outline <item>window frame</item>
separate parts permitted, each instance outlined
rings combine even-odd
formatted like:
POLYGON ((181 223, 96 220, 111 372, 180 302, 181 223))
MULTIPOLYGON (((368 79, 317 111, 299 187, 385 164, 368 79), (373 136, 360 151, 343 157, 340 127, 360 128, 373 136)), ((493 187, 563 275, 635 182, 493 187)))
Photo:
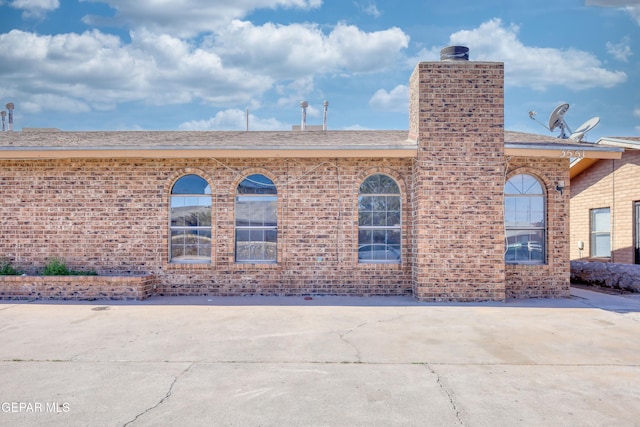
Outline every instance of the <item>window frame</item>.
POLYGON ((610 259, 612 250, 611 239, 611 211, 610 207, 591 208, 589 213, 590 219, 590 258, 610 259), (605 210, 608 214, 609 218, 608 223, 608 229, 606 232, 597 230, 595 228, 598 222, 595 216, 599 213, 604 213, 605 210), (598 246, 596 243, 597 237, 608 236, 609 246, 608 251, 608 255, 598 255, 598 246))
MULTIPOLYGON (((504 263, 514 265, 545 265, 547 261, 548 246, 547 195, 545 191, 545 186, 543 181, 533 174, 525 172, 512 174, 505 182, 503 191, 504 203, 505 252, 504 253, 504 263), (528 206, 530 212, 532 206, 531 202, 534 198, 542 200, 542 225, 535 226, 530 223, 527 225, 510 225, 507 216, 507 207, 509 199, 513 200, 517 208, 518 203, 515 203, 517 199, 529 199, 528 206), (520 259, 508 260, 510 248, 514 250, 517 259, 518 248, 522 248, 522 242, 509 243, 509 232, 511 231, 518 233, 527 232, 530 236, 538 233, 542 233, 542 242, 528 240, 526 249, 529 254, 535 251, 541 251, 540 260, 534 259, 520 259), (508 184, 518 189, 512 180, 521 176, 531 177, 539 186, 541 192, 529 193, 527 189, 521 188, 519 193, 507 193, 508 184)), ((518 217, 518 211, 514 208, 514 219, 518 217)))
MULTIPOLYGON (((256 173, 245 176, 235 188, 234 207, 234 262, 238 264, 278 264, 278 221, 279 201, 277 187, 273 180, 267 175, 260 173, 256 173), (239 203, 247 203, 251 203, 262 202, 275 204, 274 215, 274 225, 269 225, 264 224, 260 225, 238 225, 238 221, 239 203), (255 259, 250 257, 244 258, 239 258, 238 254, 239 232, 248 232, 250 239, 241 242, 260 242, 266 244, 272 241, 274 244, 273 256, 269 258, 255 259), (266 187, 273 187, 273 192, 261 192, 261 191, 242 193, 239 191, 241 187, 247 180, 251 180, 253 176, 255 183, 262 184, 266 187), (252 240, 251 236, 255 232, 259 232, 263 233, 263 240, 252 240), (261 183, 256 177, 267 180, 269 183, 261 183), (272 240, 265 239, 267 234, 273 236, 272 240)), ((266 209, 266 206, 261 209, 266 209)))
MULTIPOLYGON (((399 185, 396 179, 387 174, 378 172, 368 175, 361 183, 357 195, 357 213, 358 217, 357 226, 357 260, 358 264, 384 264, 397 265, 402 264, 402 251, 403 247, 402 242, 402 216, 403 208, 402 193, 399 185), (377 225, 361 225, 361 197, 390 197, 397 198, 398 210, 397 208, 398 222, 396 225, 387 225, 383 226, 377 225), (397 259, 362 259, 359 254, 362 247, 372 245, 385 245, 385 254, 389 252, 389 247, 398 252, 397 259), (387 178, 392 181, 397 191, 393 193, 375 192, 362 192, 362 188, 368 180, 372 179, 377 176, 382 176, 387 178), (385 242, 362 242, 360 239, 361 231, 371 231, 373 236, 373 232, 378 231, 385 231, 385 242), (398 244, 393 244, 388 243, 388 231, 397 232, 398 236, 398 244)), ((385 200, 385 218, 388 218, 388 212, 395 212, 395 210, 389 210, 387 200, 385 200)), ((372 249, 372 258, 375 251, 372 249)), ((376 212, 372 210, 372 215, 376 212)))
MULTIPOLYGON (((169 208, 168 223, 169 227, 168 246, 168 262, 171 264, 211 264, 214 249, 213 234, 213 197, 211 191, 211 186, 207 179, 195 173, 187 173, 176 179, 172 185, 169 194, 169 208), (195 231, 197 236, 200 236, 199 232, 204 232, 209 235, 210 240, 208 257, 202 256, 202 257, 178 259, 174 257, 174 231, 195 231), (187 198, 208 199, 208 204, 197 204, 188 206, 207 206, 209 210, 210 225, 173 225, 174 218, 173 216, 174 202, 179 198, 184 198, 186 207, 187 198), (189 192, 185 192, 175 193, 176 186, 180 185, 180 181, 189 177, 196 177, 202 180, 206 185, 201 193, 189 192)), ((196 245, 199 251, 200 245, 196 245)))

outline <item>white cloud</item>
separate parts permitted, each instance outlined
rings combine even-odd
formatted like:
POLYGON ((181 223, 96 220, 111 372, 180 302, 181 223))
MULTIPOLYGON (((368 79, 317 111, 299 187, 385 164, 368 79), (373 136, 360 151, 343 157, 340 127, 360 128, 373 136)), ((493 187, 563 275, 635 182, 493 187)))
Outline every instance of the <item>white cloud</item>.
POLYGON ((21 110, 27 113, 39 113, 44 110, 53 111, 62 111, 72 113, 91 112, 91 107, 86 103, 82 101, 64 96, 49 94, 36 94, 29 98, 31 100, 20 103, 21 110))
POLYGON ((607 52, 613 56, 616 59, 623 62, 627 62, 629 57, 632 53, 630 45, 630 37, 626 36, 619 43, 615 43, 607 42, 606 45, 607 52))
MULTIPOLYGON (((247 125, 246 111, 238 109, 227 109, 229 110, 220 111, 213 117, 207 120, 193 121, 185 122, 179 125, 179 130, 245 130, 247 125)), ((273 118, 266 119, 262 119, 250 113, 249 116, 249 130, 279 130, 290 129, 290 125, 286 125, 273 118)))
POLYGON ((0 72, 3 76, 3 85, 28 93, 76 97, 89 101, 93 100, 101 102, 105 99, 121 96, 127 99, 133 99, 139 91, 138 83, 145 69, 144 65, 127 49, 123 49, 118 38, 95 31, 81 34, 68 34, 52 36, 43 36, 12 29, 9 33, 0 34, 0 72))
POLYGON ((214 50, 192 45, 185 41, 166 35, 157 35, 144 30, 132 33, 132 44, 129 48, 135 51, 137 57, 143 58, 147 65, 142 83, 145 88, 146 100, 158 105, 187 102, 197 99, 201 99, 210 104, 221 106, 240 103, 245 104, 255 95, 259 95, 271 87, 274 81, 269 75, 232 64, 224 66, 220 57, 214 50))
POLYGON ((329 34, 325 34, 316 24, 293 24, 284 26, 270 23, 258 26, 246 21, 234 21, 231 25, 219 31, 219 35, 208 40, 226 63, 242 64, 245 68, 259 70, 276 78, 299 78, 312 74, 318 74, 344 72, 353 73, 381 71, 397 65, 402 50, 408 46, 409 38, 404 32, 397 28, 373 32, 365 32, 354 26, 339 23, 329 34))
POLYGON ((627 6, 626 8, 625 6, 625 11, 631 16, 633 20, 635 20, 638 25, 640 25, 640 6, 627 6))
POLYGON ((505 27, 500 19, 494 19, 481 24, 477 29, 460 31, 450 36, 450 45, 464 45, 470 47, 470 59, 480 61, 500 61, 505 63, 505 82, 510 85, 530 87, 540 91, 558 85, 577 90, 599 87, 612 87, 626 81, 628 76, 622 71, 615 71, 604 68, 600 60, 592 53, 575 49, 563 49, 526 46, 518 38, 519 27, 513 25, 505 27))
POLYGON ((405 62, 405 67, 409 69, 413 69, 418 63, 425 61, 436 61, 440 60, 440 52, 441 48, 434 47, 430 48, 424 48, 420 50, 417 54, 411 57, 406 58, 405 62))
POLYGON ((394 27, 386 30, 367 33, 354 26, 339 24, 328 36, 325 49, 339 51, 340 58, 337 64, 352 72, 373 72, 396 67, 400 58, 400 52, 408 46, 409 38, 401 29, 394 27))
POLYGON ((640 108, 636 108, 633 112, 633 115, 636 117, 640 118, 640 108))
POLYGON ((409 91, 407 86, 403 85, 398 85, 389 92, 383 89, 378 90, 372 97, 369 102, 369 105, 375 110, 399 112, 405 112, 408 110, 409 96, 409 91))
POLYGON ((101 25, 113 24, 113 19, 117 23, 136 29, 144 28, 152 32, 169 34, 184 37, 192 37, 201 33, 213 33, 216 28, 233 20, 245 17, 254 10, 268 8, 272 9, 287 8, 311 9, 321 6, 323 0, 218 0, 214 2, 207 0, 173 0, 169 1, 157 0, 144 1, 120 0, 81 0, 108 4, 112 8, 116 10, 115 18, 106 18, 95 16, 87 16, 82 19, 86 24, 101 25))
POLYGON ((370 1, 367 3, 356 3, 356 5, 362 12, 366 14, 374 17, 377 18, 381 16, 381 13, 378 8, 376 4, 370 1))
MULTIPOLYGON (((0 34, 0 72, 3 90, 18 94, 23 101, 35 103, 35 94, 62 97, 70 101, 59 104, 75 112, 81 103, 96 109, 111 108, 121 102, 143 102, 158 106, 198 101, 225 108, 241 105, 248 105, 278 85, 284 89, 280 97, 284 99, 308 95, 313 88, 314 76, 330 74, 351 74, 381 71, 395 66, 410 38, 397 28, 367 33, 354 26, 339 24, 325 34, 318 25, 306 24, 276 25, 270 24, 256 26, 248 22, 233 21, 219 28, 218 33, 198 41, 181 39, 174 35, 157 33, 144 28, 130 31, 131 43, 126 43, 117 36, 94 30, 79 34, 42 35, 18 30, 0 34)), ((279 0, 278 5, 294 5, 310 7, 319 2, 311 0, 279 0)), ((235 3, 249 4, 248 0, 235 3)))
POLYGON ((60 5, 58 0, 13 0, 8 4, 13 8, 23 10, 22 14, 23 18, 30 18, 41 19, 46 13, 57 9, 60 5))
POLYGON ((290 108, 291 106, 298 105, 300 101, 309 99, 310 94, 314 92, 314 79, 313 75, 309 75, 294 80, 285 85, 286 84, 280 84, 276 86, 276 92, 281 96, 276 103, 279 107, 290 108))
POLYGON ((12 29, 10 33, 0 34, 0 72, 3 76, 1 85, 20 95, 22 99, 35 103, 39 94, 63 97, 74 101, 60 104, 62 108, 84 102, 95 109, 103 109, 107 106, 129 101, 140 101, 156 105, 183 103, 198 99, 214 105, 246 104, 250 99, 271 87, 273 80, 263 74, 235 67, 223 67, 219 57, 213 52, 207 51, 170 36, 158 36, 142 31, 132 34, 132 44, 123 45, 118 37, 94 31, 77 34, 64 34, 53 36, 43 36, 12 29))
POLYGON ((640 0, 586 0, 586 5, 589 6, 615 7, 619 7, 631 5, 636 5, 640 4, 640 0))
POLYGON ((612 7, 619 8, 624 10, 635 20, 638 25, 640 25, 640 0, 586 0, 586 5, 589 6, 612 7))
POLYGON ((371 128, 357 124, 354 125, 352 125, 344 127, 344 130, 346 130, 361 131, 372 130, 371 128))

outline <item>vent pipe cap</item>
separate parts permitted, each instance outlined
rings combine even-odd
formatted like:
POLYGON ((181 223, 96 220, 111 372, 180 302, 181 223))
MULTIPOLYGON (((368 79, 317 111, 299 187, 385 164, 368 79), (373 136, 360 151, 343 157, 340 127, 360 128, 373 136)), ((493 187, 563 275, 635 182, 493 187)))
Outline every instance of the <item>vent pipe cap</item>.
POLYGON ((441 61, 469 61, 469 48, 464 46, 449 46, 441 50, 441 58, 440 56, 441 61))

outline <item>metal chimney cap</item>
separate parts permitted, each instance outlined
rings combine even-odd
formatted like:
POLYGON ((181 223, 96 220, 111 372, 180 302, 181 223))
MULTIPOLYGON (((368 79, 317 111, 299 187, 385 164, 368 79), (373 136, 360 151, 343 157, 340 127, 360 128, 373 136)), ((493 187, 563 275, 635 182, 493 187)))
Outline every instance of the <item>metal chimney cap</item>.
POLYGON ((469 61, 469 48, 465 46, 450 46, 442 49, 441 52, 441 58, 440 56, 441 61, 469 61))

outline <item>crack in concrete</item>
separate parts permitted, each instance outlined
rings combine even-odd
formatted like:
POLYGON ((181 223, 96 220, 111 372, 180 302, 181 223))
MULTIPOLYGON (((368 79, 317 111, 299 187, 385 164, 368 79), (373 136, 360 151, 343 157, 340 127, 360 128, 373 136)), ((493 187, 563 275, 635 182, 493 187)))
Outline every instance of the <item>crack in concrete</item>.
POLYGON ((363 322, 355 327, 350 329, 345 332, 339 334, 340 339, 345 343, 350 346, 355 350, 356 356, 356 362, 354 363, 362 363, 360 351, 356 345, 347 339, 346 340, 346 336, 358 329, 368 324, 368 322, 363 322))
POLYGON ((153 410, 159 406, 171 397, 174 387, 178 380, 190 370, 195 364, 195 362, 191 362, 189 366, 187 366, 184 370, 174 377, 174 379, 170 385, 168 390, 164 397, 161 399, 154 405, 146 409, 140 413, 136 415, 133 419, 122 425, 125 427, 131 425, 137 421, 141 417, 153 410))
MULTIPOLYGON (((345 343, 350 346, 355 350, 356 354, 356 363, 362 363, 361 355, 360 351, 357 346, 346 338, 346 336, 357 330, 366 326, 371 322, 365 321, 358 325, 346 331, 339 334, 341 340, 345 343)), ((374 323, 383 323, 395 321, 403 317, 404 315, 400 314, 387 319, 379 319, 374 323)))
POLYGON ((436 377, 436 383, 447 398, 455 414, 456 419, 458 420, 459 424, 463 426, 465 425, 462 419, 454 399, 450 392, 446 388, 442 382, 440 377, 438 373, 428 364, 423 364, 424 368, 436 377))

